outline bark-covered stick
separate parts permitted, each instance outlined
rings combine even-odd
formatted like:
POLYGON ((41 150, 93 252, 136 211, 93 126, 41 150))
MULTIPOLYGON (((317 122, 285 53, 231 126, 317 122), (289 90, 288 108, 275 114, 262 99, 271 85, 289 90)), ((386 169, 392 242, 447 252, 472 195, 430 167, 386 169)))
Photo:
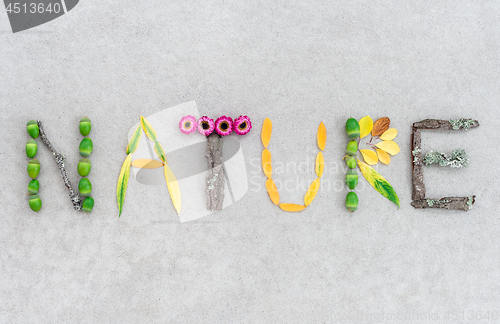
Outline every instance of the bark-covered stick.
POLYGON ((222 160, 223 137, 215 133, 211 133, 207 138, 207 148, 205 156, 206 156, 208 163, 208 174, 206 180, 207 209, 213 211, 222 210, 223 206, 224 196, 225 172, 222 160))
POLYGON ((66 187, 69 191, 69 195, 71 199, 73 206, 75 210, 81 210, 82 206, 82 201, 81 197, 79 193, 74 191, 72 187, 69 179, 66 172, 64 162, 64 158, 62 154, 55 150, 55 149, 48 140, 43 128, 41 121, 38 120, 37 123, 39 127, 39 131, 42 142, 46 145, 53 155, 59 168, 63 178, 66 187))
POLYGON ((416 200, 411 203, 412 206, 416 208, 439 208, 453 210, 462 210, 467 211, 471 209, 475 201, 475 195, 470 197, 446 197, 439 199, 430 199, 416 200))

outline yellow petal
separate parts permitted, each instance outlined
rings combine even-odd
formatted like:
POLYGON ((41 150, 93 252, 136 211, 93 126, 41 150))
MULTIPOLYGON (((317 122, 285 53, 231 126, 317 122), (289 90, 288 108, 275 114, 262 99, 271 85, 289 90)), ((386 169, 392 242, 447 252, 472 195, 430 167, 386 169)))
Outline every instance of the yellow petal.
POLYGON ((262 153, 262 167, 265 174, 267 178, 271 178, 272 176, 272 165, 271 163, 272 159, 270 150, 264 149, 262 153))
POLYGON ((266 189, 271 200, 275 205, 279 205, 280 197, 279 193, 276 186, 274 182, 270 177, 266 182, 266 189))
POLYGON ((318 178, 311 183, 309 188, 304 197, 304 205, 306 206, 310 205, 316 196, 317 193, 320 187, 320 179, 318 178))
POLYGON ((367 149, 363 149, 365 150, 360 150, 366 163, 370 165, 374 165, 378 163, 378 159, 377 155, 374 151, 367 149))
POLYGON ((390 164, 391 160, 391 159, 390 155, 386 152, 380 149, 377 149, 378 159, 379 157, 380 162, 381 162, 387 165, 390 164))
POLYGON ((307 207, 303 205, 302 205, 287 203, 283 203, 279 205, 279 206, 282 210, 290 212, 296 212, 304 210, 307 207))
POLYGON ((148 169, 154 169, 158 168, 163 167, 164 163, 162 161, 149 159, 137 159, 132 161, 132 166, 137 168, 148 169))
POLYGON ((267 149, 269 143, 271 138, 272 130, 272 123, 270 119, 268 118, 266 118, 263 123, 262 131, 261 132, 261 136, 262 142, 265 148, 267 149))
POLYGON ((396 137, 398 133, 397 129, 393 128, 391 128, 389 129, 383 133, 380 137, 381 140, 388 141, 392 140, 396 137))
POLYGON ((327 136, 327 134, 325 126, 323 122, 321 122, 318 128, 317 135, 317 141, 319 148, 323 151, 325 148, 327 136))
POLYGON ((315 169, 316 174, 319 178, 322 176, 324 169, 324 164, 325 164, 323 155, 321 151, 320 151, 317 156, 316 158, 315 169))
POLYGON ((164 174, 167 185, 168 190, 173 204, 178 214, 180 213, 181 209, 181 194, 178 182, 172 171, 168 165, 164 163, 164 174))
POLYGON ((395 155, 400 152, 400 148, 399 148, 398 144, 392 141, 383 141, 376 144, 375 145, 379 148, 383 150, 392 155, 395 155))
POLYGON ((360 130, 360 138, 362 138, 366 136, 372 131, 373 125, 373 121, 370 116, 366 116, 362 118, 361 118, 359 122, 360 130))

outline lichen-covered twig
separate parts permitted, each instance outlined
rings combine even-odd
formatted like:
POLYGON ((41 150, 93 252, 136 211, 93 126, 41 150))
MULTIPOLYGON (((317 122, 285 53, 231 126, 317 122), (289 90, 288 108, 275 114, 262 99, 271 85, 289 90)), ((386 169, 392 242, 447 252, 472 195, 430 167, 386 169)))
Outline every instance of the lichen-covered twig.
POLYGON ((446 156, 446 154, 435 151, 431 151, 426 154, 424 158, 424 164, 428 166, 433 164, 437 164, 440 166, 448 166, 452 168, 457 168, 468 167, 469 159, 464 149, 459 149, 452 152, 450 156, 446 156))
POLYGON ((471 209, 475 201, 475 196, 468 197, 446 197, 439 199, 431 199, 415 200, 410 204, 414 207, 419 209, 426 208, 437 208, 455 210, 462 210, 467 211, 471 209))
POLYGON ((71 199, 73 206, 75 210, 82 210, 82 201, 81 197, 79 193, 74 191, 72 187, 69 179, 66 172, 64 163, 64 159, 63 155, 56 150, 55 149, 48 140, 42 125, 41 121, 38 120, 37 123, 39 127, 40 136, 43 142, 48 148, 51 152, 54 157, 62 175, 66 187, 69 191, 69 195, 71 199))
POLYGON ((223 137, 215 133, 211 133, 207 138, 207 148, 205 156, 206 156, 208 163, 208 174, 206 180, 207 209, 213 211, 222 210, 223 206, 224 198, 225 172, 222 160, 223 137))

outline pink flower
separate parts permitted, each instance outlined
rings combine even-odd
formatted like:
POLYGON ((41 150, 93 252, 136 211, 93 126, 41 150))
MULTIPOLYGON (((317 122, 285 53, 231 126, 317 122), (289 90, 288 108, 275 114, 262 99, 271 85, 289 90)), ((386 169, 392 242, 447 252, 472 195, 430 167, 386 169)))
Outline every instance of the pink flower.
POLYGON ((190 134, 196 131, 197 123, 196 119, 194 116, 188 115, 189 116, 184 116, 179 123, 179 127, 182 133, 186 134, 190 134))
POLYGON ((251 129, 252 127, 250 119, 248 116, 240 116, 234 121, 233 126, 233 130, 239 135, 244 135, 248 133, 251 129))
POLYGON ((207 136, 211 134, 213 131, 215 127, 214 121, 210 118, 206 116, 204 116, 198 119, 198 132, 203 135, 207 136))
POLYGON ((231 133, 233 129, 232 125, 233 123, 232 118, 225 116, 221 116, 216 120, 215 125, 215 129, 218 134, 222 136, 226 136, 230 134, 231 133))

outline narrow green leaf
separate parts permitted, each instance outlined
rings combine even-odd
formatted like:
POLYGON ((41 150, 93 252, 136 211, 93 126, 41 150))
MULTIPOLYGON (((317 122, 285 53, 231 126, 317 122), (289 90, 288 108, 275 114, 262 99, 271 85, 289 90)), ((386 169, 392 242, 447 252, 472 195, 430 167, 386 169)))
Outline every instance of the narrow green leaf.
POLYGON ((158 157, 165 163, 167 163, 165 154, 163 149, 161 145, 157 140, 154 145, 154 149, 158 157))
POLYGON ((130 153, 125 160, 122 166, 119 177, 117 185, 117 199, 119 210, 119 216, 121 216, 123 206, 125 198, 126 191, 127 189, 130 172, 130 168, 132 155, 130 153))
POLYGON ((127 154, 134 153, 138 147, 142 134, 141 125, 138 125, 133 134, 128 144, 126 152, 127 154))
POLYGON ((365 178, 372 186, 376 190, 382 195, 397 205, 399 210, 400 204, 399 199, 395 191, 391 185, 375 170, 366 163, 362 162, 358 159, 358 165, 362 174, 365 178))
POLYGON ((167 185, 168 190, 171 197, 172 202, 178 214, 180 213, 181 207, 181 194, 178 182, 172 171, 168 165, 164 163, 164 172, 165 178, 167 185))
POLYGON ((157 139, 156 138, 157 136, 155 131, 149 122, 142 116, 141 117, 141 125, 144 131, 147 136, 151 141, 156 142, 157 139))

